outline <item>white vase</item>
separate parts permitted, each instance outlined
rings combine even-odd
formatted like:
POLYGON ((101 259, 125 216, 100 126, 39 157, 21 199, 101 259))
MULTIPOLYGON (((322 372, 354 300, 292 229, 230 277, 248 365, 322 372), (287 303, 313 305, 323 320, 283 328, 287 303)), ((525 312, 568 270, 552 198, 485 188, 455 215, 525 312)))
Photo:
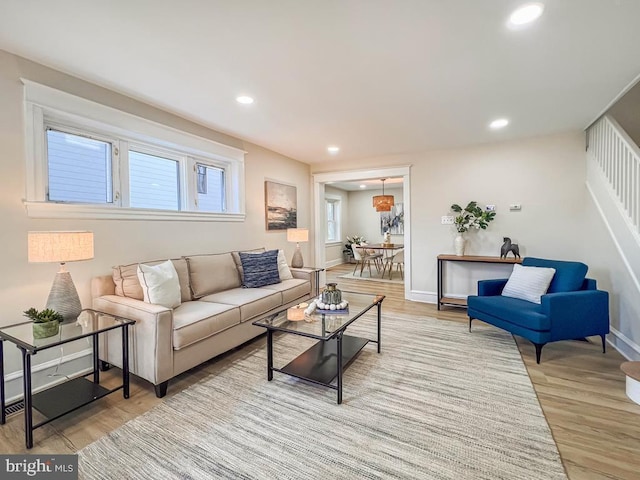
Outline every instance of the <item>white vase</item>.
POLYGON ((464 256, 465 240, 461 233, 459 233, 456 237, 454 241, 455 252, 456 256, 464 256))

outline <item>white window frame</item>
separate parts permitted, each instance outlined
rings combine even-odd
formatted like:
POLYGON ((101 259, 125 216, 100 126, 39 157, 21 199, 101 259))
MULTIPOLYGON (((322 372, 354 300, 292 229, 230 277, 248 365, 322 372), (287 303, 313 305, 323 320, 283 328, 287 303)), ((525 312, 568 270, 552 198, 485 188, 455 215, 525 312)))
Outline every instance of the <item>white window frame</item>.
POLYGON ((342 216, 342 210, 341 206, 342 198, 337 195, 325 194, 325 244, 328 245, 342 244, 342 234, 341 230, 342 216), (328 226, 329 220, 326 216, 327 207, 326 209, 328 203, 334 203, 334 212, 336 228, 336 240, 328 240, 328 226))
POLYGON ((29 217, 38 218, 144 219, 148 220, 213 221, 245 221, 245 207, 244 150, 225 145, 111 108, 22 78, 25 90, 26 166, 26 198, 24 202, 29 217), (46 127, 112 142, 113 188, 113 204, 85 204, 47 201, 48 179, 46 145, 46 127), (179 161, 181 211, 134 208, 129 207, 128 153, 130 149, 163 156, 179 161), (197 182, 195 170, 196 163, 204 164, 223 169, 225 180, 225 212, 202 212, 197 210, 197 182))

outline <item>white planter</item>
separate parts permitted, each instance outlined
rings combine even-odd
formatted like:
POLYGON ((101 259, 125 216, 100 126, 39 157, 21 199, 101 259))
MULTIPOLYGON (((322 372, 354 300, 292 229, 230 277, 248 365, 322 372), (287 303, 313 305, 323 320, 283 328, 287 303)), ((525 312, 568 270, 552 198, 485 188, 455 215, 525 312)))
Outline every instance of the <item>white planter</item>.
POLYGON ((458 234, 454 241, 455 252, 456 256, 463 256, 464 254, 465 244, 465 240, 462 234, 458 234))

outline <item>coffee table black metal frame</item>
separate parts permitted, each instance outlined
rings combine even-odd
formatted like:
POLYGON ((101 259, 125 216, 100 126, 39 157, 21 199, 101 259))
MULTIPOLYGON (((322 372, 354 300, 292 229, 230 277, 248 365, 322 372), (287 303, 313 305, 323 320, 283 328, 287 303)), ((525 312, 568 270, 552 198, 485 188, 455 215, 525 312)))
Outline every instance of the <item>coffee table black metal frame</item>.
POLYGON ((385 296, 377 295, 371 304, 365 307, 337 329, 332 331, 326 331, 324 327, 325 317, 332 314, 321 315, 322 329, 322 335, 316 335, 311 333, 270 325, 268 319, 272 320, 287 310, 283 310, 266 319, 254 321, 253 324, 267 329, 267 380, 272 381, 274 371, 287 374, 337 391, 337 404, 341 404, 343 397, 343 372, 367 343, 377 343, 377 353, 381 352, 381 308, 385 296), (282 332, 315 339, 319 341, 282 368, 273 367, 273 332, 282 332), (377 307, 377 340, 345 335, 346 329, 353 323, 374 307, 377 307), (336 384, 331 383, 337 378, 336 384))
MULTIPOLYGON (((12 334, 18 327, 31 325, 31 321, 0 328, 0 424, 5 424, 7 411, 4 380, 4 342, 8 341, 15 344, 22 353, 24 402, 25 444, 27 449, 33 448, 33 431, 38 428, 58 418, 116 391, 122 389, 124 398, 129 399, 129 367, 128 328, 136 321, 86 308, 82 313, 113 318, 117 321, 112 324, 65 338, 50 337, 51 341, 40 345, 34 345, 35 341, 31 341, 12 334), (93 349, 93 371, 84 375, 73 378, 35 394, 32 393, 31 357, 41 351, 45 350, 87 337, 92 337, 93 349), (120 328, 122 331, 122 385, 109 389, 100 385, 99 345, 98 334, 120 328), (42 422, 33 425, 33 407, 46 417, 42 422), (93 376, 92 381, 84 377, 93 376)), ((63 329, 68 324, 63 324, 59 327, 63 329)))

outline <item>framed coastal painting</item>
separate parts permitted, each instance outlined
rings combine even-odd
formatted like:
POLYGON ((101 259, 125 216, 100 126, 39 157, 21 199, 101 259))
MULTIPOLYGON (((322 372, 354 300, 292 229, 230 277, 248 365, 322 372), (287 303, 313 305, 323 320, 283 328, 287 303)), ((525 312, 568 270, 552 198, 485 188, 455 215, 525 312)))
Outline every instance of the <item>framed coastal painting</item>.
POLYGON ((387 212, 380 212, 380 229, 382 235, 388 230, 393 235, 404 235, 404 218, 403 203, 397 203, 391 207, 391 211, 387 212))
POLYGON ((265 181, 265 207, 266 227, 267 231, 272 231, 285 230, 289 228, 297 228, 297 190, 295 186, 269 181, 265 181))

